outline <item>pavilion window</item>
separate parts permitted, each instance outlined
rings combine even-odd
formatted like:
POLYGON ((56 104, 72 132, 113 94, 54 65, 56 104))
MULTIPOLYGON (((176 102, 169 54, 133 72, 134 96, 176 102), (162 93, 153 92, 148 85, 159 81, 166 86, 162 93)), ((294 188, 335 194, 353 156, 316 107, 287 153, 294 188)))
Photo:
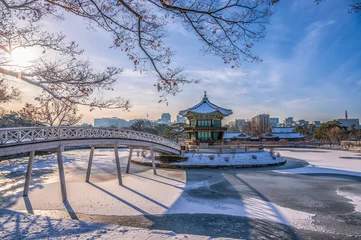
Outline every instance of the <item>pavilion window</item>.
POLYGON ((214 127, 221 127, 221 121, 217 119, 213 120, 214 122, 214 127))
POLYGON ((196 126, 201 127, 211 127, 212 125, 212 120, 198 120, 198 125, 196 126))

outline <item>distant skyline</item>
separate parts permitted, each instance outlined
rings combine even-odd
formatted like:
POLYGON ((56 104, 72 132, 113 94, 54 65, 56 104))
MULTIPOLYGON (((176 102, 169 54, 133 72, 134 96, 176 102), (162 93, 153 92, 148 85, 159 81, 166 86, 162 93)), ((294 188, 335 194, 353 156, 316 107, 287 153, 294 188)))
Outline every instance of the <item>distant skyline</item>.
MULTIPOLYGON (((201 46, 194 34, 188 32, 178 23, 170 25, 168 42, 175 50, 177 54, 172 64, 184 66, 187 77, 201 80, 200 84, 186 85, 180 95, 168 97, 168 105, 159 102, 159 95, 153 85, 156 81, 156 75, 144 75, 133 71, 132 64, 122 52, 116 49, 108 49, 112 42, 111 36, 100 30, 87 30, 84 22, 73 16, 67 17, 66 21, 61 22, 50 20, 43 22, 48 29, 56 29, 66 34, 68 40, 75 40, 85 51, 84 56, 93 62, 96 69, 110 65, 124 68, 110 97, 119 96, 130 99, 133 105, 129 112, 118 110, 97 109, 89 113, 88 107, 80 107, 80 111, 84 115, 83 122, 92 123, 94 118, 109 117, 117 117, 125 119, 144 118, 149 114, 149 119, 158 120, 162 113, 170 113, 173 121, 179 111, 197 104, 202 98, 205 90, 211 102, 225 108, 232 109, 234 114, 226 118, 225 122, 237 119, 249 119, 261 113, 266 113, 283 121, 285 117, 293 116, 295 120, 301 119, 327 121, 344 117, 344 110, 348 111, 349 118, 361 118, 361 31, 361 14, 348 14, 348 1, 327 1, 318 5, 314 1, 298 0, 294 1, 281 1, 275 5, 276 13, 271 18, 271 24, 267 28, 267 37, 255 45, 254 50, 264 61, 257 63, 245 63, 239 68, 232 68, 217 57, 201 54, 199 50, 201 46)), ((5 107, 13 110, 21 107, 27 102, 33 102, 33 98, 40 93, 39 89, 23 84, 18 84, 23 94, 23 102, 6 104, 5 107)))

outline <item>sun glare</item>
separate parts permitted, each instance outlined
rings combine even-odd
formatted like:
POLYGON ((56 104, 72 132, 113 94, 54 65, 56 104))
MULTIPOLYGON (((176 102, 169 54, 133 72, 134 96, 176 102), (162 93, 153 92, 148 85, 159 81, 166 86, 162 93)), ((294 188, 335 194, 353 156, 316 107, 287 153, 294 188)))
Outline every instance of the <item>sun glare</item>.
POLYGON ((22 67, 29 65, 30 62, 36 59, 37 55, 35 50, 31 49, 19 48, 12 51, 11 56, 11 64, 16 65, 22 67))

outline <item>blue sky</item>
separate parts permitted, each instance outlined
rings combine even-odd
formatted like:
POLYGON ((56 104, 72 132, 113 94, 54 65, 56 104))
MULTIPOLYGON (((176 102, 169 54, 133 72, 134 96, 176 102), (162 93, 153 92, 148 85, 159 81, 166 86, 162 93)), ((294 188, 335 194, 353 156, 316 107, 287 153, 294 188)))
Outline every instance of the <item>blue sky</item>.
MULTIPOLYGON (((361 118, 361 14, 348 14, 348 1, 329 0, 317 6, 313 0, 297 0, 293 1, 281 0, 275 7, 275 13, 267 30, 267 37, 255 45, 254 50, 264 61, 259 63, 245 63, 239 68, 232 69, 217 57, 200 53, 201 45, 193 33, 187 32, 177 23, 168 27, 170 35, 167 41, 177 53, 174 63, 185 67, 188 77, 201 80, 200 84, 186 85, 181 93, 174 97, 169 97, 169 104, 158 103, 159 95, 153 86, 157 77, 150 75, 142 75, 133 71, 132 65, 124 54, 118 50, 109 48, 112 42, 111 37, 100 30, 86 30, 84 21, 70 16, 66 21, 60 22, 50 21, 46 22, 48 28, 57 29, 65 33, 69 40, 76 40, 85 50, 85 56, 94 62, 96 67, 100 68, 107 65, 122 67, 124 71, 111 95, 124 97, 131 100, 134 106, 129 112, 117 110, 96 110, 90 113, 87 108, 81 108, 85 122, 93 123, 93 117, 109 117, 113 116, 128 119, 145 117, 147 110, 151 119, 159 119, 161 112, 170 112, 173 120, 178 112, 199 102, 203 95, 203 91, 207 91, 210 100, 220 106, 232 109, 234 114, 226 118, 226 122, 238 118, 250 118, 261 113, 268 113, 272 116, 282 119, 289 116, 300 119, 325 121, 342 117, 347 109, 350 118, 361 118)), ((32 101, 34 90, 24 89, 24 101, 32 101)))

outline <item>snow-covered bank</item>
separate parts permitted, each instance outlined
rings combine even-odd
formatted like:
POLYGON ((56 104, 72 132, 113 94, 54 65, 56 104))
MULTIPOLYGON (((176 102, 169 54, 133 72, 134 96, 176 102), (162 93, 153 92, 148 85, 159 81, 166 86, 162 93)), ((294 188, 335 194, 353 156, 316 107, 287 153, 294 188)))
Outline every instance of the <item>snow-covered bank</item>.
MULTIPOLYGON (((169 165, 182 166, 221 166, 260 166, 275 165, 286 162, 284 158, 272 155, 267 151, 260 152, 241 153, 227 154, 221 154, 199 153, 186 153, 183 155, 189 159, 183 162, 177 162, 169 163, 169 165)), ((151 163, 151 160, 149 156, 144 157, 138 156, 133 156, 132 160, 136 163, 151 163)), ((157 159, 156 162, 158 164, 163 163, 157 159)))

